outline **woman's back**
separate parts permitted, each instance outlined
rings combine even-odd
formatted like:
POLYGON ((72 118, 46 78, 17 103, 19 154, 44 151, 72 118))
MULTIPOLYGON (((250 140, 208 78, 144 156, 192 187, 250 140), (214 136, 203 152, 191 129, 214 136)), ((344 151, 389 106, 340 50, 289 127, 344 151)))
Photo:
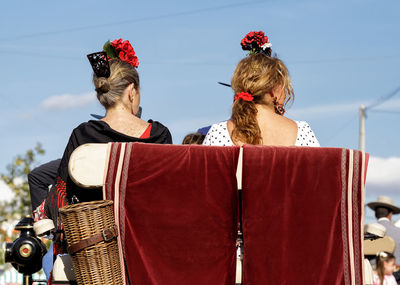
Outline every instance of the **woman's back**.
MULTIPOLYGON (((262 145, 289 146, 305 146, 316 147, 320 145, 314 133, 306 121, 293 121, 289 119, 290 123, 290 129, 279 124, 270 127, 271 122, 265 122, 269 127, 262 134, 263 141, 262 145), (292 128, 294 123, 294 129, 292 128)), ((231 121, 225 121, 223 122, 212 125, 203 142, 203 145, 226 146, 231 146, 235 145, 231 139, 232 129, 233 127, 231 121)), ((241 142, 236 145, 241 145, 244 143, 241 142)))
POLYGON ((269 110, 265 110, 259 106, 257 114, 257 120, 259 128, 260 128, 262 141, 261 142, 262 145, 292 146, 295 146, 298 130, 297 123, 292 120, 277 114, 269 110))
POLYGON ((83 144, 90 143, 125 142, 134 142, 168 144, 172 143, 171 135, 168 129, 160 123, 151 120, 147 122, 138 118, 140 99, 140 90, 139 75, 137 71, 138 61, 132 48, 128 41, 119 40, 105 43, 104 51, 87 55, 94 71, 93 80, 98 100, 106 108, 106 115, 102 120, 83 123, 73 130, 61 161, 56 184, 51 190, 45 202, 38 210, 38 216, 46 216, 52 218, 57 222, 59 208, 66 205, 76 198, 81 202, 102 199, 102 189, 83 190, 71 180, 68 171, 69 159, 74 149, 83 144), (118 57, 122 55, 122 59, 118 57))
MULTIPOLYGON (((261 145, 291 146, 295 146, 298 130, 298 126, 295 122, 287 118, 273 113, 269 114, 266 112, 260 112, 260 109, 257 114, 257 122, 261 132, 261 145)), ((232 136, 232 132, 235 127, 232 121, 228 121, 227 125, 231 138, 232 136)), ((236 141, 235 144, 240 145, 244 144, 246 142, 236 141)))

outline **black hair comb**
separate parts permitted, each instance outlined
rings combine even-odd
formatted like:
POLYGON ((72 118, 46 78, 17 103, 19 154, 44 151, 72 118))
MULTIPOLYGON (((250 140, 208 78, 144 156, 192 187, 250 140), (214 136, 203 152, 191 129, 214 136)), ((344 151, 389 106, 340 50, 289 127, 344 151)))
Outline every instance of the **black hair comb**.
POLYGON ((87 59, 88 58, 93 70, 97 77, 104 77, 108 78, 110 75, 110 68, 108 58, 106 52, 102 51, 103 52, 98 52, 90 54, 87 55, 87 59))

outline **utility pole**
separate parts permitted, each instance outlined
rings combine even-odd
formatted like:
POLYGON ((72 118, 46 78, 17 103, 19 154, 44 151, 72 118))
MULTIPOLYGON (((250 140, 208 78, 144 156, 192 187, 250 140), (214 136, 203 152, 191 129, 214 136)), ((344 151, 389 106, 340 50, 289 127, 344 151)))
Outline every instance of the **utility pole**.
POLYGON ((359 139, 360 137, 359 147, 361 151, 365 152, 365 106, 363 105, 361 105, 360 110, 360 134, 359 139))

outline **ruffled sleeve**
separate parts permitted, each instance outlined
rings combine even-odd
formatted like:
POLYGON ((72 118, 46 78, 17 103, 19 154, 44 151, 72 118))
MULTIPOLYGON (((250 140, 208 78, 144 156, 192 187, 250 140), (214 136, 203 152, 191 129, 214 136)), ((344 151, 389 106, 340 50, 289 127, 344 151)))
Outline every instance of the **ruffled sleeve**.
POLYGON ((298 146, 319 147, 320 147, 320 144, 313 131, 307 122, 303 121, 296 121, 296 122, 298 126, 298 132, 295 145, 298 146))

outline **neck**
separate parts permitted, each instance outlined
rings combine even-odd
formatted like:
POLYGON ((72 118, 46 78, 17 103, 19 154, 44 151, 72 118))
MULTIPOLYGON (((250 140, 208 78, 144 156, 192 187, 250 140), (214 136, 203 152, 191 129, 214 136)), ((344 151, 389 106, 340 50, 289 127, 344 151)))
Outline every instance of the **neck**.
POLYGON ((105 121, 110 120, 124 120, 127 118, 136 118, 128 108, 121 104, 117 104, 117 105, 113 107, 106 110, 106 114, 104 118, 105 121))
POLYGON ((277 115, 275 111, 274 105, 272 104, 256 104, 257 112, 257 116, 275 116, 277 115))

